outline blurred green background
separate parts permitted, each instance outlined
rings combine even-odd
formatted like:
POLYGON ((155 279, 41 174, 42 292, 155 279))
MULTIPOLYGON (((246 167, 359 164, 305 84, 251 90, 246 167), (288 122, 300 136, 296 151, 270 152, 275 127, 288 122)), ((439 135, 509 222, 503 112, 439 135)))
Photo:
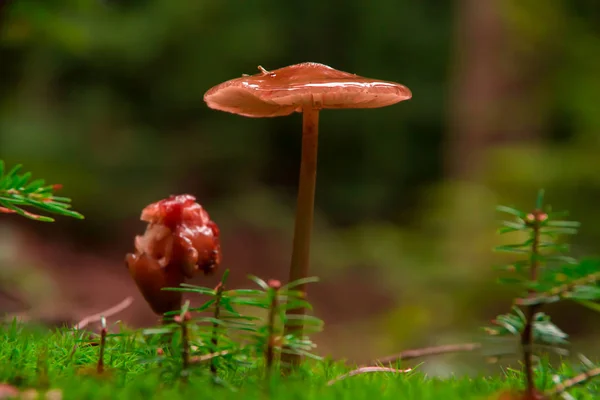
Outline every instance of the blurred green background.
MULTIPOLYGON (((409 347, 479 339, 478 327, 510 306, 510 290, 496 287, 492 265, 501 261, 490 249, 502 241, 495 233, 499 217, 493 209, 499 203, 526 208, 533 205, 538 188, 545 187, 548 201, 583 223, 580 235, 573 239, 573 255, 595 255, 600 237, 600 215, 596 209, 600 191, 600 3, 596 0, 424 0, 418 1, 305 0, 300 2, 267 0, 0 0, 0 157, 10 165, 21 163, 37 177, 65 184, 61 194, 74 199, 74 206, 87 220, 41 224, 6 215, 2 218, 0 270, 13 291, 19 285, 19 302, 7 298, 5 308, 74 319, 107 307, 129 294, 137 296, 137 310, 122 318, 136 324, 152 323, 154 318, 141 301, 123 266, 124 253, 133 249, 133 236, 144 231, 138 215, 145 205, 174 193, 193 193, 222 228, 225 266, 231 269, 235 285, 245 285, 245 274, 286 279, 289 260, 300 152, 301 115, 256 120, 210 110, 203 103, 203 92, 222 81, 256 72, 259 64, 270 70, 309 60, 368 77, 400 82, 412 89, 414 99, 382 109, 326 111, 322 112, 312 270, 323 279, 310 294, 318 314, 326 320, 326 330, 317 340, 324 352, 361 361, 409 347)), ((575 339, 585 342, 595 322, 591 312, 559 306, 549 310, 575 339)))

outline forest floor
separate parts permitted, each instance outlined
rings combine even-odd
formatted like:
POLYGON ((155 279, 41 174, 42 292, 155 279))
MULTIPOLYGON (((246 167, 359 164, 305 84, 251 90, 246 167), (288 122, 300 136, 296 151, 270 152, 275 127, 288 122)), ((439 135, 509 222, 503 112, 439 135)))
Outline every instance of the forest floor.
MULTIPOLYGON (((446 379, 430 378, 416 368, 401 370, 399 365, 389 366, 389 371, 372 371, 364 370, 360 373, 345 364, 328 361, 307 361, 297 370, 285 377, 273 372, 270 379, 266 378, 264 363, 251 361, 234 369, 224 361, 218 364, 217 379, 210 373, 209 362, 199 363, 185 369, 179 367, 181 354, 169 350, 157 352, 157 342, 132 333, 107 337, 102 373, 98 368, 100 349, 97 336, 84 336, 70 329, 48 330, 44 328, 29 327, 16 323, 6 323, 0 327, 0 394, 18 390, 28 398, 36 393, 46 393, 38 398, 57 399, 180 399, 201 397, 215 399, 332 399, 393 399, 444 400, 495 399, 501 391, 521 386, 521 374, 511 370, 494 377, 457 377, 446 379)), ((540 376, 540 382, 552 383, 549 376, 540 376)), ((581 392, 576 398, 589 399, 581 392)))

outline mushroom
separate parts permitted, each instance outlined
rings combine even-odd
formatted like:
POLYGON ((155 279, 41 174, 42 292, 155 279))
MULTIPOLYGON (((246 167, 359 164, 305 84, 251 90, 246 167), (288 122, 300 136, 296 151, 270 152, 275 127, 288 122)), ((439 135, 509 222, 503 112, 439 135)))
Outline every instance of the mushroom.
POLYGON ((221 264, 221 252, 218 226, 212 221, 204 208, 196 202, 194 196, 185 194, 170 197, 151 204, 144 208, 141 214, 141 220, 148 223, 145 234, 135 237, 135 253, 126 254, 125 261, 131 275, 144 298, 155 313, 160 314, 180 309, 182 298, 180 291, 165 291, 161 289, 177 287, 188 278, 193 278, 200 270, 206 275, 212 274, 221 264))
MULTIPOLYGON (((412 98, 411 90, 398 83, 376 80, 337 70, 323 64, 308 62, 269 71, 259 66, 260 73, 227 81, 208 90, 204 96, 204 100, 210 108, 253 118, 284 116, 297 112, 303 112, 302 150, 293 246, 289 280, 294 281, 308 276, 309 269, 310 240, 313 221, 317 160, 319 114, 322 109, 379 108, 412 98)), ((305 285, 300 285, 297 289, 305 292, 305 285)), ((303 310, 293 310, 293 313, 303 313, 303 310)))

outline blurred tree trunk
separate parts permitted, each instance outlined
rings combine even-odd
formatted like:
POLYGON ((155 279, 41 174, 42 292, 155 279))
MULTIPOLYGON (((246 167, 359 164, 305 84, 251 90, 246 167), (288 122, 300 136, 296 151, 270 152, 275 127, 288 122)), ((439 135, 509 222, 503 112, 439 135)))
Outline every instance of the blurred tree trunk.
POLYGON ((540 137, 549 110, 544 100, 547 96, 547 74, 552 61, 552 52, 546 43, 531 37, 510 19, 510 13, 521 5, 512 0, 456 0, 455 7, 454 57, 450 80, 448 141, 446 151, 445 174, 448 179, 476 183, 484 178, 487 152, 494 144, 516 142, 536 143, 540 137))
POLYGON ((6 14, 8 6, 11 0, 0 0, 0 31, 2 30, 3 26, 4 19, 6 18, 6 14))
POLYGON ((476 180, 480 177, 486 148, 491 138, 497 134, 500 126, 499 122, 502 117, 500 101, 503 96, 503 90, 505 79, 504 61, 506 56, 502 18, 498 8, 503 0, 460 0, 456 1, 455 28, 454 62, 451 79, 451 85, 449 127, 449 139, 446 157, 446 176, 453 180, 476 180))
POLYGON ((495 144, 537 142, 543 127, 543 93, 544 51, 523 42, 528 40, 510 22, 509 2, 505 0, 457 0, 455 4, 454 61, 451 73, 451 88, 448 112, 448 139, 446 144, 445 175, 451 190, 449 194, 451 201, 446 211, 447 240, 443 258, 444 262, 455 267, 463 266, 466 275, 477 265, 488 264, 492 242, 495 195, 489 188, 490 170, 494 174, 502 173, 502 166, 490 164, 490 151, 495 144))
POLYGON ((485 175, 487 151, 494 139, 502 135, 502 120, 507 118, 503 110, 507 76, 507 56, 504 25, 500 9, 503 0, 456 0, 455 5, 453 60, 450 79, 451 83, 448 107, 448 134, 445 149, 445 176, 450 192, 443 196, 447 203, 444 210, 445 238, 440 260, 457 275, 473 279, 482 275, 472 273, 474 268, 485 268, 486 260, 489 255, 489 215, 493 208, 493 200, 482 184, 485 175))

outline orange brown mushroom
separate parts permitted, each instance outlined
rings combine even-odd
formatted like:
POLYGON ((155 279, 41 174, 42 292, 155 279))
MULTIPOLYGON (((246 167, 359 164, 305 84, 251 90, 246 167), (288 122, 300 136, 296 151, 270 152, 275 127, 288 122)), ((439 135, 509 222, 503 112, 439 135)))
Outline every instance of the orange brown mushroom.
MULTIPOLYGON (((408 88, 398 83, 372 79, 337 70, 323 64, 308 62, 268 71, 259 66, 260 73, 230 80, 212 88, 205 93, 204 100, 210 108, 253 118, 284 116, 300 111, 303 117, 302 148, 297 205, 292 255, 289 280, 292 281, 307 277, 309 272, 310 241, 313 221, 315 188, 316 181, 319 115, 321 109, 377 108, 391 105, 412 98, 412 93, 408 88)), ((292 310, 297 315, 305 310, 292 310)), ((296 288, 305 292, 304 285, 296 288)))
POLYGON ((184 194, 167 198, 151 204, 144 208, 141 214, 141 220, 148 223, 145 233, 135 238, 135 253, 126 254, 126 264, 131 275, 144 298, 155 313, 160 314, 181 309, 182 300, 181 291, 164 291, 163 288, 179 287, 186 279, 194 277, 197 273, 202 272, 207 275, 213 273, 221 264, 221 253, 219 229, 202 206, 195 202, 195 196, 184 194))

